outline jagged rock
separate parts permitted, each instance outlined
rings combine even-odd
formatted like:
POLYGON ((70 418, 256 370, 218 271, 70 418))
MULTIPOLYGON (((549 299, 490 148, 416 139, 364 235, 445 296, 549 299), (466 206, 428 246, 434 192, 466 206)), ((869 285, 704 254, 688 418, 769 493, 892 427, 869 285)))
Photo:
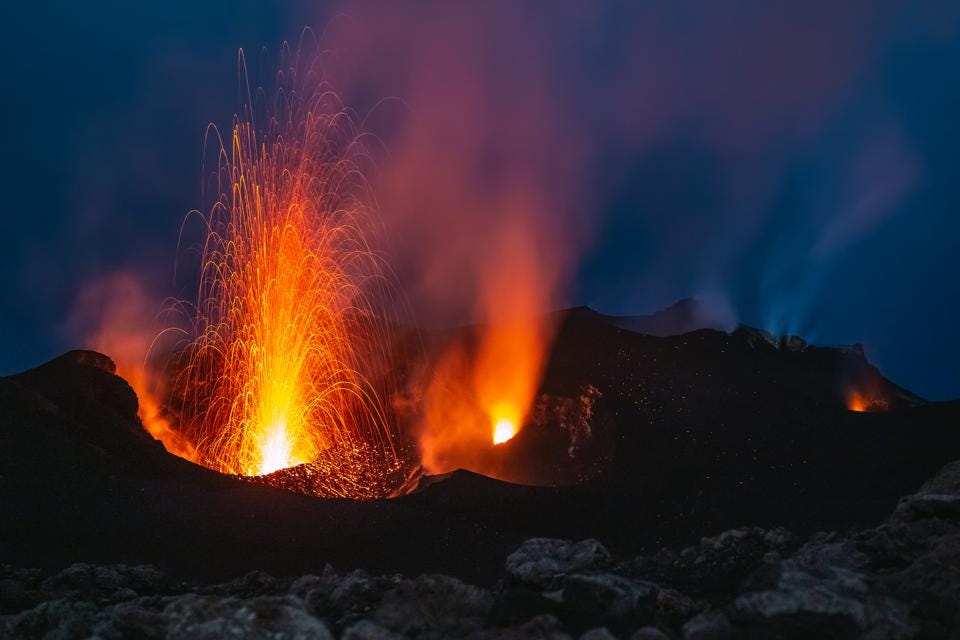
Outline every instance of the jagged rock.
POLYGON ((117 368, 113 360, 108 356, 98 352, 90 350, 74 350, 66 353, 59 359, 66 362, 89 366, 100 369, 110 374, 116 374, 117 368))
POLYGON ((369 620, 360 620, 347 628, 341 637, 342 640, 404 640, 404 636, 393 632, 369 620))
POLYGON ((839 629, 847 633, 866 633, 878 638, 909 638, 913 631, 907 606, 895 599, 871 593, 868 571, 869 559, 849 541, 814 538, 792 558, 777 561, 751 577, 745 592, 734 600, 736 621, 744 626, 758 628, 771 635, 795 638, 806 637, 810 635, 827 636, 839 629))
POLYGON ((960 495, 938 494, 927 494, 914 495, 902 501, 898 507, 898 516, 904 520, 915 520, 927 518, 940 518, 952 520, 960 519, 960 495))
POLYGON ((877 638, 946 637, 959 621, 956 614, 960 607, 960 516, 957 509, 960 486, 960 465, 952 464, 945 467, 915 494, 902 499, 888 521, 874 529, 848 535, 818 533, 792 554, 780 552, 765 555, 762 565, 745 581, 730 610, 739 633, 748 638, 866 637, 877 638))
POLYGON ((876 570, 871 586, 875 592, 908 605, 911 622, 921 637, 946 637, 949 629, 960 630, 960 619, 957 614, 960 609, 960 515, 957 511, 957 502, 960 497, 960 462, 947 465, 923 485, 917 493, 900 500, 895 511, 885 523, 875 529, 863 532, 857 538, 858 546, 871 560, 876 570))
POLYGON ((678 627, 685 621, 704 610, 705 604, 698 602, 674 589, 660 589, 658 593, 655 607, 656 617, 663 626, 678 627))
POLYGON ((579 640, 617 640, 616 636, 611 633, 606 627, 600 627, 591 629, 581 634, 579 640))
POLYGON ((41 584, 41 589, 48 594, 62 596, 69 595, 74 597, 92 600, 106 598, 123 588, 135 593, 159 593, 171 586, 165 574, 155 567, 147 565, 130 566, 126 565, 116 565, 104 566, 79 563, 71 566, 59 573, 44 580, 41 584))
POLYGON ((399 576, 371 576, 361 569, 339 577, 331 570, 323 575, 317 585, 308 592, 305 599, 311 610, 317 614, 335 620, 340 624, 345 625, 369 616, 370 612, 379 605, 385 593, 399 584, 403 578, 399 576))
POLYGON ((51 600, 9 618, 0 629, 12 637, 37 637, 58 638, 95 637, 107 639, 132 637, 153 638, 173 637, 200 640, 229 637, 258 638, 277 640, 304 638, 315 640, 333 639, 323 622, 307 613, 302 602, 292 597, 262 596, 248 599, 188 593, 176 596, 140 598, 107 606, 70 597, 51 600))
POLYGON ((45 601, 33 608, 8 618, 0 629, 0 636, 11 638, 40 638, 44 637, 59 638, 88 637, 90 634, 98 608, 93 603, 63 599, 45 601))
POLYGON ((275 640, 296 639, 333 640, 323 622, 304 611, 303 602, 289 596, 263 596, 246 600, 188 594, 174 600, 163 612, 168 621, 167 633, 169 637, 202 640, 230 637, 261 638, 275 640))
POLYGON ((768 529, 744 527, 723 532, 716 536, 702 538, 699 545, 687 547, 678 552, 666 547, 653 556, 641 556, 624 568, 632 574, 651 579, 659 583, 676 586, 682 590, 708 597, 714 595, 723 598, 739 585, 751 572, 761 565, 765 556, 771 553, 786 554, 797 547, 798 541, 794 535, 782 528, 768 529))
POLYGON ((687 622, 682 629, 683 640, 729 640, 732 636, 732 627, 726 615, 718 611, 712 611, 699 614, 687 622))
POLYGON ((597 573, 595 574, 572 574, 565 577, 562 583, 562 600, 570 608, 582 615, 600 619, 617 619, 638 615, 640 608, 652 605, 657 596, 659 589, 654 583, 631 579, 609 573, 597 573))
POLYGON ((320 576, 312 574, 307 574, 294 579, 290 584, 288 591, 289 594, 305 600, 310 592, 320 588, 327 584, 330 576, 336 577, 334 569, 328 564, 325 568, 324 575, 320 576))
POLYGON ((960 460, 949 463, 941 468, 936 474, 922 485, 918 493, 923 494, 941 494, 960 495, 960 460))
POLYGON ((732 335, 739 337, 744 340, 753 348, 763 347, 786 351, 800 352, 807 348, 807 343, 803 338, 793 335, 775 335, 766 330, 747 326, 748 325, 739 325, 732 335))
POLYGON ((630 636, 628 640, 670 640, 669 636, 657 627, 650 626, 646 626, 639 629, 630 636))
POLYGON ((960 460, 945 466, 933 477, 926 481, 916 493, 900 498, 894 512, 886 523, 877 528, 904 526, 919 528, 931 524, 941 525, 940 530, 950 532, 960 529, 960 516, 955 508, 960 497, 960 460))
POLYGON ((464 583, 455 578, 441 575, 425 575, 412 580, 403 581, 385 593, 380 603, 372 613, 373 618, 382 626, 405 635, 441 638, 463 636, 480 630, 491 609, 493 598, 487 591, 464 583))
POLYGON ((530 420, 539 425, 555 425, 565 432, 568 438, 567 455, 572 460, 577 458, 590 444, 594 434, 595 405, 602 396, 601 390, 592 385, 586 384, 581 386, 577 397, 562 397, 544 393, 539 397, 532 410, 530 420))
POLYGON ((593 539, 587 539, 575 543, 570 541, 546 538, 534 538, 526 541, 506 559, 506 570, 509 575, 520 581, 537 585, 545 588, 554 584, 558 578, 570 573, 602 569, 610 563, 610 554, 601 543, 593 539))

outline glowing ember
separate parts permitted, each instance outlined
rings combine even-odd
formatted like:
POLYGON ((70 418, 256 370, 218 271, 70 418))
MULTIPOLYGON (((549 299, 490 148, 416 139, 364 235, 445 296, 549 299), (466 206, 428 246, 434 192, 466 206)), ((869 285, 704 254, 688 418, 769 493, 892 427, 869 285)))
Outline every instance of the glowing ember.
POLYGON ((500 444, 513 438, 517 431, 515 422, 507 418, 501 418, 495 422, 493 432, 493 444, 500 444))
POLYGON ((849 391, 847 401, 847 406, 850 411, 859 412, 867 412, 869 405, 865 397, 857 391, 849 391))
POLYGON ((371 248, 371 234, 377 227, 362 169, 364 150, 352 119, 329 87, 296 67, 280 73, 280 86, 265 118, 263 106, 248 106, 235 118, 229 142, 218 151, 217 201, 203 219, 207 233, 200 249, 200 284, 195 302, 182 305, 189 319, 188 341, 183 347, 176 385, 182 432, 195 444, 201 464, 230 474, 261 475, 323 457, 341 462, 325 465, 325 492, 352 497, 376 497, 384 484, 379 481, 399 464, 385 407, 367 374, 375 371, 382 386, 378 355, 385 353, 380 304, 389 296, 379 254, 371 248), (372 452, 361 459, 335 453, 362 449, 372 452))
POLYGON ((853 388, 849 388, 845 393, 846 406, 850 411, 863 413, 868 412, 872 413, 889 411, 891 407, 889 398, 875 385, 868 384, 853 388))

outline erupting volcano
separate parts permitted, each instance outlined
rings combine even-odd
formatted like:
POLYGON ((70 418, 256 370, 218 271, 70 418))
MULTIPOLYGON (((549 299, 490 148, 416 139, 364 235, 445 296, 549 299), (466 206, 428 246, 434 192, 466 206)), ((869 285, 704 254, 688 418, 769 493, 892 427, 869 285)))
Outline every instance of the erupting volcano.
MULTIPOLYGON (((396 321, 405 304, 383 247, 386 225, 380 218, 367 169, 372 163, 365 133, 324 75, 321 57, 311 59, 285 46, 275 89, 250 91, 243 51, 238 62, 248 98, 234 118, 228 136, 211 124, 204 142, 213 159, 204 192, 213 195, 204 211, 192 211, 182 226, 179 270, 194 278, 191 297, 170 304, 160 335, 148 335, 116 304, 87 344, 117 356, 118 368, 140 396, 140 417, 146 429, 172 453, 225 474, 250 477, 318 496, 372 499, 405 492, 418 468, 433 474, 463 468, 499 477, 502 465, 490 457, 522 431, 532 412, 555 328, 553 320, 545 315, 560 277, 560 248, 538 255, 530 249, 552 234, 533 214, 544 207, 524 196, 504 208, 511 216, 489 234, 488 260, 468 267, 473 281, 472 313, 483 322, 446 336, 428 358, 409 358, 422 338, 396 321), (194 221, 200 221, 201 235, 195 245, 187 243, 194 221)), ((123 279, 124 298, 138 286, 123 279)))
POLYGON ((956 163, 960 3, 717 3, 532 1, 466 2, 329 0, 325 2, 182 3, 13 3, 4 37, 8 118, 0 235, 0 587, 0 638, 212 638, 454 640, 761 640, 960 640, 960 218, 956 163))
POLYGON ((497 258, 481 268, 476 313, 489 320, 488 324, 467 327, 443 345, 426 381, 419 442, 424 469, 432 473, 444 473, 460 467, 495 477, 501 477, 500 464, 490 459, 491 447, 511 440, 521 431, 534 405, 555 328, 552 319, 541 314, 548 305, 548 286, 556 277, 556 269, 543 260, 537 260, 531 250, 541 229, 528 225, 513 223, 494 239, 497 258))
POLYGON ((202 219, 206 233, 200 248, 199 284, 194 301, 177 305, 188 321, 171 367, 175 372, 171 405, 178 419, 178 433, 196 449, 196 462, 225 473, 257 476, 304 463, 318 467, 319 494, 367 498, 383 494, 384 477, 400 468, 394 430, 382 397, 391 389, 391 376, 383 357, 393 288, 374 241, 379 225, 364 171, 363 134, 315 64, 300 69, 296 62, 282 68, 275 97, 265 109, 251 102, 235 117, 230 135, 226 140, 211 126, 219 145, 215 181, 216 200, 202 219))

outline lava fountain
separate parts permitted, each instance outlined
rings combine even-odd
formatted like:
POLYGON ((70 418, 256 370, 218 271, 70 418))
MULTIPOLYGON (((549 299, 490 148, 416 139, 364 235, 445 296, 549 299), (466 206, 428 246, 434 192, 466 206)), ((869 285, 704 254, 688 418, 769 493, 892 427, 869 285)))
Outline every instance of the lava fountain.
POLYGON ((314 493, 363 498, 382 495, 386 477, 400 466, 393 428, 383 398, 391 383, 386 355, 388 316, 394 294, 383 257, 372 242, 381 228, 363 168, 367 157, 356 120, 320 75, 317 63, 305 69, 295 63, 282 67, 275 96, 262 105, 249 102, 235 118, 228 138, 211 126, 207 139, 217 141, 216 200, 202 218, 205 235, 199 247, 199 284, 194 301, 178 304, 187 319, 184 343, 179 346, 172 403, 179 416, 179 431, 195 446, 199 463, 230 474, 262 475, 306 463, 318 467, 322 485, 314 493))

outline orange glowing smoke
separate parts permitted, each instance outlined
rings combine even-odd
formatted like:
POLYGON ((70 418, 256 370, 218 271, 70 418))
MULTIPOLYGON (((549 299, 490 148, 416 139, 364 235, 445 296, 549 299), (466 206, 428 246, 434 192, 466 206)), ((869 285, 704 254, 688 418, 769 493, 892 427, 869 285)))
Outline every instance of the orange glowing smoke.
POLYGON ((856 412, 882 412, 890 409, 890 400, 879 391, 868 386, 864 389, 851 388, 846 391, 846 403, 848 410, 856 412))
POLYGON ((478 314, 488 321, 471 329, 473 344, 455 344, 447 348, 434 369, 425 396, 420 442, 423 466, 429 473, 440 473, 463 467, 497 477, 499 469, 488 466, 486 451, 513 438, 521 429, 532 407, 553 333, 553 325, 544 315, 554 274, 547 271, 536 250, 538 240, 533 229, 518 220, 505 225, 490 252, 491 258, 481 269, 478 314))
POLYGON ((232 474, 259 475, 325 458, 325 494, 372 498, 379 493, 381 475, 399 464, 387 413, 370 376, 379 375, 385 337, 380 311, 391 292, 380 257, 370 243, 378 228, 363 170, 364 152, 361 135, 335 94, 308 69, 291 68, 280 75, 280 87, 266 112, 249 106, 235 119, 229 140, 219 146, 217 184, 218 200, 203 219, 207 233, 200 249, 200 283, 194 304, 182 305, 191 321, 175 387, 181 421, 179 429, 196 447, 200 464, 232 474))
POLYGON ((195 462, 198 456, 194 447, 184 436, 175 430, 161 409, 159 398, 165 396, 161 378, 152 374, 146 360, 156 335, 153 325, 155 306, 137 279, 127 273, 119 273, 88 285, 81 291, 71 322, 76 330, 83 334, 87 346, 110 356, 117 366, 116 373, 130 384, 137 396, 139 405, 138 414, 145 429, 171 453, 195 462))
POLYGON ((847 406, 850 411, 859 412, 866 412, 869 407, 867 400, 862 394, 855 390, 850 390, 847 395, 847 406))

